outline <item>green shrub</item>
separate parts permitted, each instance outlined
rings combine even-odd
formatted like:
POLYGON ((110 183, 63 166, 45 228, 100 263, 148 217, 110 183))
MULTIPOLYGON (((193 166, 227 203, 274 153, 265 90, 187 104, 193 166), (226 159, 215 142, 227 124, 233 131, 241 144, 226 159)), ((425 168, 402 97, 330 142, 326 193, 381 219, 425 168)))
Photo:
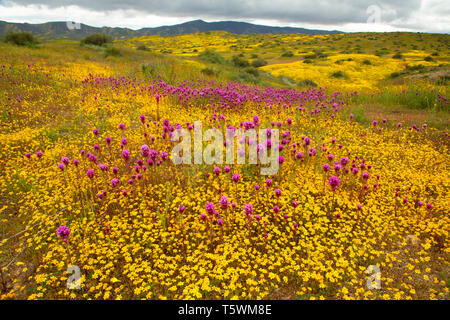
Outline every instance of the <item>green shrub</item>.
POLYGON ((206 50, 198 54, 198 57, 202 60, 206 62, 208 62, 216 64, 225 64, 226 60, 221 55, 216 52, 209 49, 206 49, 206 50))
POLYGON ((281 75, 279 76, 278 77, 279 81, 284 84, 289 86, 293 86, 297 85, 297 82, 293 79, 290 77, 281 75))
POLYGON ((328 56, 328 55, 321 52, 316 52, 313 54, 306 55, 305 54, 304 59, 312 59, 327 58, 328 56))
POLYGON ((245 68, 250 66, 250 63, 248 61, 237 55, 233 56, 231 61, 234 66, 241 68, 245 68))
POLYGON ((431 62, 435 60, 430 56, 428 56, 424 58, 424 61, 431 62))
POLYGON ((394 72, 390 74, 389 78, 393 79, 396 78, 397 78, 405 74, 406 73, 400 72, 394 72))
POLYGON ((260 81, 259 78, 255 77, 249 73, 245 72, 239 72, 238 74, 234 75, 231 79, 231 80, 243 83, 252 83, 256 84, 261 82, 260 81))
POLYGON ((254 76, 254 77, 258 77, 259 75, 258 69, 257 69, 254 67, 247 67, 245 70, 245 72, 254 76))
POLYGON ((292 57, 294 56, 293 52, 289 51, 284 52, 281 56, 282 57, 292 57))
POLYGON ((252 64, 253 67, 257 68, 267 65, 267 61, 261 59, 257 59, 253 61, 252 64))
POLYGON ((379 50, 378 52, 378 49, 375 53, 376 56, 381 57, 388 54, 389 52, 385 50, 379 50))
POLYGON ((403 59, 403 55, 401 53, 397 53, 393 55, 392 58, 395 59, 403 59))
POLYGON ((362 64, 367 65, 372 65, 371 61, 367 59, 366 59, 362 61, 362 64))
POLYGON ((201 70, 202 73, 208 76, 214 76, 216 73, 214 69, 210 68, 205 68, 201 70))
POLYGON ((105 49, 103 53, 105 58, 109 56, 113 56, 115 57, 122 56, 122 51, 117 48, 113 47, 109 47, 105 49))
POLYGON ((406 69, 410 71, 414 71, 421 70, 425 68, 425 66, 421 64, 417 65, 411 66, 410 65, 406 65, 406 69))
POLYGON ((346 79, 348 78, 346 74, 342 71, 336 71, 334 72, 330 75, 330 76, 334 78, 341 79, 346 79))
POLYGON ((439 77, 439 79, 435 82, 439 85, 448 85, 450 81, 450 76, 446 75, 439 77))
POLYGON ((300 87, 307 87, 311 86, 313 87, 317 87, 317 84, 313 81, 309 79, 305 79, 300 81, 296 84, 300 87))
POLYGON ((137 47, 137 50, 148 51, 148 49, 145 45, 141 45, 137 47))
POLYGON ((38 43, 37 42, 36 38, 31 34, 27 32, 10 32, 10 33, 6 35, 4 41, 8 43, 11 43, 16 45, 25 46, 34 46, 38 43))
POLYGON ((83 44, 94 45, 99 46, 103 46, 108 43, 111 43, 113 39, 109 36, 104 34, 93 34, 86 37, 80 41, 82 45, 83 44))

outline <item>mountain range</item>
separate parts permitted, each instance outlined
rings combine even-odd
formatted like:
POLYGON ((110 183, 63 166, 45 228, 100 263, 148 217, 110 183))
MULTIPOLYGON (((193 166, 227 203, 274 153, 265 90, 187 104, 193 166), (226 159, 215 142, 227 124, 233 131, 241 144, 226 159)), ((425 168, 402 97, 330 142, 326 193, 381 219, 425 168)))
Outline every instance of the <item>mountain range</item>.
POLYGON ((16 32, 23 31, 29 32, 39 37, 77 40, 94 33, 103 33, 111 36, 117 39, 152 35, 169 36, 201 32, 216 31, 224 31, 237 34, 288 34, 297 33, 315 35, 341 33, 340 31, 317 30, 292 27, 280 27, 260 25, 243 22, 231 21, 206 22, 202 20, 196 20, 170 26, 164 26, 134 30, 128 28, 114 27, 93 27, 88 25, 63 22, 50 22, 39 24, 0 22, 0 38, 12 31, 16 32))

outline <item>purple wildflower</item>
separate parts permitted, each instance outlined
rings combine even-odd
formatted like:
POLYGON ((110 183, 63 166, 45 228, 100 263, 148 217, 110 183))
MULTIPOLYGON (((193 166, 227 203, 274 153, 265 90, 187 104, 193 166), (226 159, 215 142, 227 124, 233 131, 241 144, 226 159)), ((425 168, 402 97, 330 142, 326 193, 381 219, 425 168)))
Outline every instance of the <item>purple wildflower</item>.
POLYGON ((333 191, 337 189, 340 183, 340 179, 338 177, 334 176, 330 177, 328 182, 331 187, 333 191))
POLYGON ((56 232, 57 236, 64 240, 64 242, 66 242, 69 236, 71 231, 70 228, 64 225, 62 225, 58 227, 56 232))

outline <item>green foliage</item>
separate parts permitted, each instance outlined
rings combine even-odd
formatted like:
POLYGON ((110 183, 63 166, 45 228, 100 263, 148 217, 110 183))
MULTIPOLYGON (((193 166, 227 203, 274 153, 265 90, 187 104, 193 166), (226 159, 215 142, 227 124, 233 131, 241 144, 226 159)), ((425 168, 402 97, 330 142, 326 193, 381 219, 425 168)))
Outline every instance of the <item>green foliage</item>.
POLYGON ((245 59, 237 55, 236 55, 232 57, 231 61, 234 66, 240 68, 245 68, 250 66, 250 63, 245 59))
POLYGON ((34 47, 37 43, 37 41, 35 37, 31 34, 27 32, 10 32, 10 33, 6 35, 4 41, 8 43, 10 43, 21 46, 25 46, 34 47))
POLYGON ((198 54, 198 57, 202 60, 206 62, 208 62, 216 64, 225 64, 226 62, 225 58, 221 56, 221 55, 214 51, 209 49, 206 49, 206 50, 198 54))
POLYGON ((107 43, 111 43, 113 39, 109 36, 104 34, 93 34, 91 35, 90 35, 81 40, 80 43, 84 45, 90 45, 103 46, 107 44, 107 43))
POLYGON ((328 56, 328 55, 319 51, 318 51, 313 54, 307 55, 304 56, 304 59, 308 59, 310 60, 314 59, 327 58, 328 56))
POLYGON ((104 50, 103 54, 105 58, 109 56, 117 57, 122 56, 122 51, 119 49, 115 47, 108 47, 104 50))
POLYGON ((406 69, 410 71, 416 71, 421 70, 425 68, 426 67, 421 64, 417 65, 411 66, 410 65, 406 65, 406 69))
POLYGON ((430 56, 428 56, 424 58, 424 61, 431 62, 435 60, 430 56))
POLYGON ((390 79, 394 79, 408 74, 409 72, 420 71, 426 68, 424 66, 420 64, 419 65, 415 65, 411 66, 410 65, 406 65, 406 70, 404 71, 399 71, 391 73, 389 76, 390 79))
POLYGON ((437 85, 447 85, 445 86, 449 85, 450 80, 450 76, 448 75, 443 76, 439 77, 437 81, 436 82, 437 85))
POLYGON ((141 65, 141 70, 145 77, 154 77, 158 75, 157 69, 151 64, 145 64, 141 65))
MULTIPOLYGON (((200 78, 203 74, 200 69, 187 66, 181 62, 178 58, 169 56, 165 56, 158 54, 153 53, 149 53, 149 57, 146 57, 146 63, 140 65, 141 71, 145 78, 155 79, 158 78, 163 81, 168 83, 175 84, 179 81, 182 81, 190 79, 195 79, 200 78)), ((219 74, 216 72, 216 76, 219 74)), ((127 57, 123 58, 126 59, 127 57)))
POLYGON ((332 73, 331 74, 330 76, 334 78, 341 79, 348 79, 348 76, 342 71, 336 71, 332 73))
POLYGON ((380 49, 382 50, 377 50, 375 53, 376 56, 381 57, 386 55, 390 53, 389 52, 386 48, 386 50, 380 49))
POLYGON ((317 87, 317 84, 313 81, 309 79, 305 79, 300 81, 296 84, 300 87, 309 87, 309 86, 313 87, 317 87))
POLYGON ((141 45, 137 47, 137 50, 146 51, 150 50, 144 45, 141 45))
POLYGON ((404 72, 394 72, 390 74, 389 77, 391 79, 397 78, 405 74, 404 72))
POLYGON ((253 61, 252 61, 251 65, 256 68, 257 68, 267 65, 267 61, 266 61, 262 59, 257 59, 253 61))
POLYGON ((201 73, 208 76, 212 76, 216 75, 216 71, 214 69, 210 68, 205 68, 201 70, 201 73))
POLYGON ((247 67, 245 70, 245 72, 255 77, 258 77, 259 75, 258 69, 257 69, 254 67, 247 67))
POLYGON ((262 82, 259 78, 259 74, 257 69, 249 67, 232 76, 230 80, 245 83, 258 84, 262 82), (256 74, 252 69, 256 70, 256 74))
POLYGON ((289 51, 284 52, 281 56, 282 57, 289 57, 287 58, 292 57, 294 56, 293 52, 289 51))
POLYGON ((342 59, 335 61, 335 64, 337 64, 341 65, 343 62, 348 61, 353 61, 353 60, 352 58, 348 58, 346 59, 342 59))
POLYGON ((393 55, 392 58, 395 59, 403 59, 403 55, 401 53, 397 53, 393 55))
POLYGON ((372 65, 371 61, 368 59, 366 59, 362 61, 362 64, 367 65, 372 65))
POLYGON ((281 80, 279 81, 286 85, 291 86, 296 86, 297 84, 297 82, 293 79, 287 76, 281 75, 277 77, 279 78, 277 79, 281 80))
POLYGON ((449 92, 448 88, 445 86, 438 91, 434 87, 429 88, 423 85, 425 82, 420 82, 415 80, 407 83, 404 90, 399 90, 394 86, 385 86, 383 90, 377 95, 370 96, 368 95, 359 95, 352 98, 351 104, 355 104, 359 105, 364 104, 378 104, 384 106, 389 106, 389 108, 400 107, 411 109, 428 110, 433 111, 446 112, 450 111, 449 105, 440 100, 438 95, 444 96, 448 96, 449 92))
POLYGON ((348 119, 350 114, 353 114, 353 121, 356 122, 360 123, 364 125, 365 125, 369 123, 369 120, 367 118, 364 113, 364 109, 360 106, 356 106, 346 110, 345 112, 341 113, 341 116, 342 118, 347 120, 348 119))

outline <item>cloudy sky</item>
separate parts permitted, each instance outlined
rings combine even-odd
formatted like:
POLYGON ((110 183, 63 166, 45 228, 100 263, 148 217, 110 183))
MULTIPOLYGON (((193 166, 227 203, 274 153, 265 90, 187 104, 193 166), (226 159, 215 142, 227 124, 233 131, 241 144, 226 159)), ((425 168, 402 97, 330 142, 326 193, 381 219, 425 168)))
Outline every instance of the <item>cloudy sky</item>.
POLYGON ((332 30, 333 29, 349 32, 356 31, 405 31, 450 33, 450 0, 228 0, 224 1, 214 0, 75 0, 0 0, 0 20, 11 22, 41 23, 51 21, 73 21, 95 26, 127 27, 134 29, 176 24, 196 19, 202 19, 206 21, 231 20, 278 26, 290 26, 332 30))

